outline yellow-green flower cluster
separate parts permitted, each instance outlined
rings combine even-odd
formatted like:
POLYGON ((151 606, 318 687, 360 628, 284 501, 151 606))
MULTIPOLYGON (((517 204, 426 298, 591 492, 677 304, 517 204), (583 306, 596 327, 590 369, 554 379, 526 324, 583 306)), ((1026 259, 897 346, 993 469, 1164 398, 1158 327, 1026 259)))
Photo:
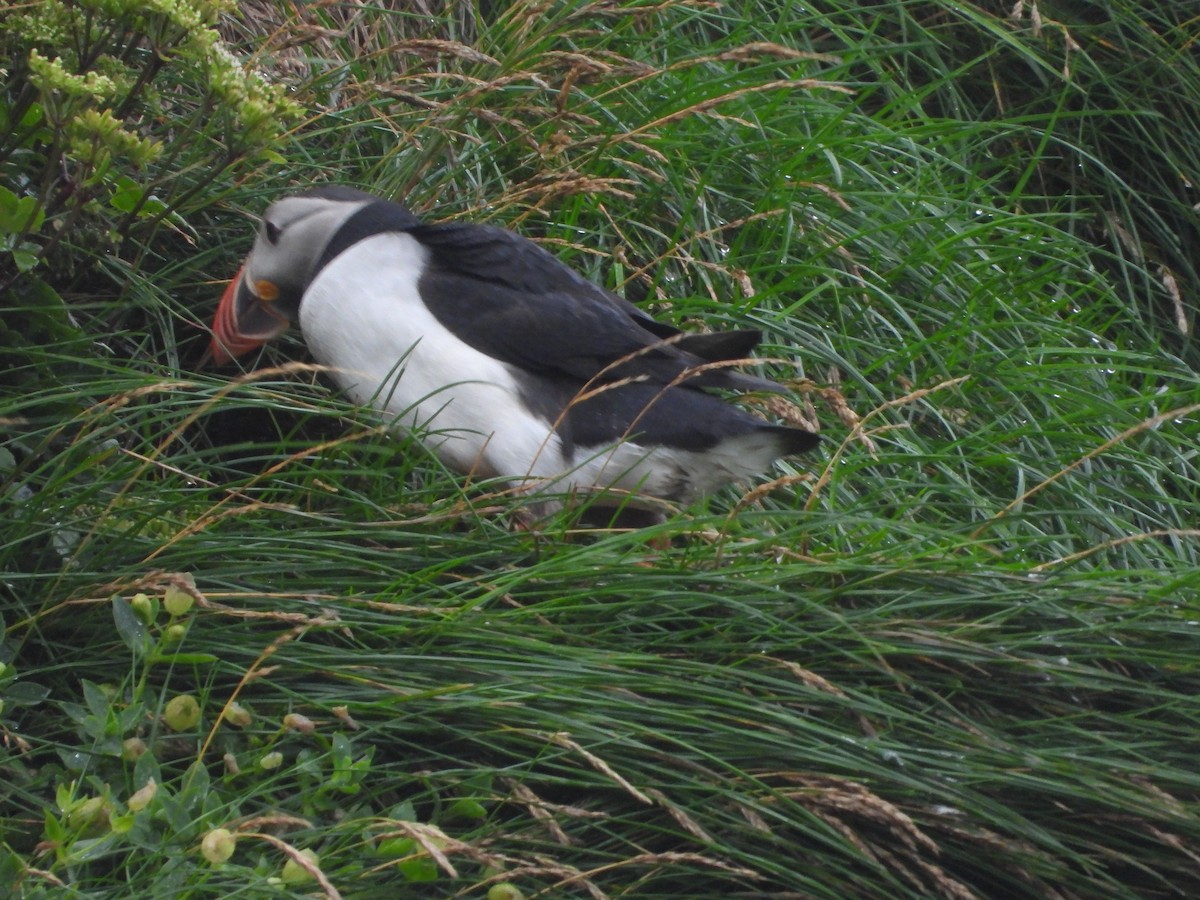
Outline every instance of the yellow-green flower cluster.
POLYGON ((199 66, 218 115, 230 115, 237 124, 235 131, 243 147, 251 149, 268 144, 286 129, 289 124, 300 117, 300 107, 288 99, 282 86, 271 84, 257 72, 247 71, 230 52, 212 25, 221 11, 234 8, 236 4, 221 2, 194 2, 190 0, 144 0, 145 4, 182 32, 176 44, 179 53, 199 66))
POLYGON ((44 57, 35 49, 29 53, 28 62, 31 74, 31 81, 44 97, 58 95, 62 97, 83 98, 102 100, 112 97, 116 90, 116 85, 112 79, 95 71, 91 71, 83 75, 68 72, 60 57, 49 59, 44 57))
POLYGON ((231 0, 179 0, 132 0, 125 5, 139 7, 156 12, 190 30, 200 25, 212 25, 221 13, 234 11, 238 5, 231 0))
POLYGON ((5 10, 0 22, 0 30, 19 37, 24 45, 61 48, 71 47, 73 15, 62 2, 38 3, 23 7, 13 4, 14 9, 5 10))
POLYGON ((190 33, 203 27, 208 24, 200 5, 186 0, 147 0, 144 5, 147 10, 156 13, 169 22, 177 26, 185 32, 190 33))
POLYGON ((230 53, 214 27, 221 13, 237 8, 230 0, 51 0, 12 15, 0 15, 0 30, 32 49, 22 54, 27 64, 24 72, 51 124, 61 136, 63 152, 86 168, 79 176, 89 180, 102 178, 116 160, 140 169, 163 155, 164 145, 146 131, 156 123, 175 121, 161 137, 161 142, 187 140, 219 148, 218 165, 271 150, 271 145, 302 114, 298 105, 288 99, 285 88, 246 68, 230 53), (129 54, 128 48, 140 44, 143 54, 129 54), (161 91, 160 80, 173 86, 170 91, 161 91))
POLYGON ((209 30, 214 39, 209 45, 207 58, 210 88, 220 107, 233 111, 241 126, 241 135, 246 144, 253 145, 267 143, 301 115, 301 108, 287 97, 282 86, 269 83, 257 73, 245 71, 215 34, 209 30))
POLYGON ((68 152, 73 158, 90 161, 98 173, 106 170, 113 160, 124 160, 137 168, 143 167, 155 159, 162 151, 162 145, 158 142, 137 135, 130 131, 108 110, 87 109, 78 113, 71 122, 68 152))
POLYGON ((101 15, 107 18, 119 18, 126 15, 143 5, 139 0, 75 0, 75 5, 81 8, 101 15))

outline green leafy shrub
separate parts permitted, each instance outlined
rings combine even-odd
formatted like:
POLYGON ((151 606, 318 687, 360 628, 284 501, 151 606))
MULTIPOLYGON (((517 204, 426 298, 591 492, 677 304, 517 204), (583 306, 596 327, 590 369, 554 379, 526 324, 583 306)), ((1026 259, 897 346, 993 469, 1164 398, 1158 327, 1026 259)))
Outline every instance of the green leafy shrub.
POLYGON ((73 328, 72 315, 58 298, 84 288, 95 294, 105 258, 119 270, 144 268, 148 246, 161 241, 164 227, 186 243, 195 240, 188 216, 220 198, 220 184, 263 163, 299 112, 281 88, 236 60, 214 28, 219 15, 236 5, 208 0, 51 0, 45 3, 7 4, 0 12, 0 58, 10 61, 0 89, 0 304, 10 311, 0 338, 0 352, 15 353, 24 341, 38 341, 73 328))

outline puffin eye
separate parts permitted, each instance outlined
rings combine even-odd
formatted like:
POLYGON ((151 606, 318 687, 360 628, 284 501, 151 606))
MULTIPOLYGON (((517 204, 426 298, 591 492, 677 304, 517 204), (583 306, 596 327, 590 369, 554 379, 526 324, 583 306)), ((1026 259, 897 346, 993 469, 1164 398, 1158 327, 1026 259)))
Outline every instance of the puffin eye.
POLYGON ((277 243, 281 233, 281 229, 269 220, 264 220, 263 225, 263 235, 267 242, 273 245, 277 243))

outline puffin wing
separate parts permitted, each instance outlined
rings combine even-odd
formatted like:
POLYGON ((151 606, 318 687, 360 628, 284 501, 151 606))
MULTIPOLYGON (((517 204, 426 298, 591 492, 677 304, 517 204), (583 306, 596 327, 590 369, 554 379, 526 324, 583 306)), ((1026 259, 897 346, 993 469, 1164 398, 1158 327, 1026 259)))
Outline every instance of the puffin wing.
MULTIPOLYGON (((648 378, 663 385, 706 362, 744 357, 760 339, 758 331, 742 331, 713 335, 689 335, 651 318, 634 305, 592 283, 534 243, 514 233, 494 227, 455 223, 417 225, 406 230, 429 250, 430 258, 420 282, 421 295, 433 314, 449 331, 474 348, 530 372, 567 375, 583 384, 593 379, 648 378)), ((774 383, 725 369, 714 369, 683 381, 687 387, 780 391, 774 383)))

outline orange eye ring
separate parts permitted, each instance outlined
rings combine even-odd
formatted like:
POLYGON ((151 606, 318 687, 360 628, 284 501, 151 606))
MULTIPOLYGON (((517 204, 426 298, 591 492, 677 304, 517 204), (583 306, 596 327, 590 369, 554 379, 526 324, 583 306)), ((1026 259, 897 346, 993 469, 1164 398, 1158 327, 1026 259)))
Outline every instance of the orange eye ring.
POLYGON ((275 300, 279 295, 279 289, 277 285, 270 281, 264 279, 254 282, 254 292, 259 299, 265 302, 270 302, 275 300))

